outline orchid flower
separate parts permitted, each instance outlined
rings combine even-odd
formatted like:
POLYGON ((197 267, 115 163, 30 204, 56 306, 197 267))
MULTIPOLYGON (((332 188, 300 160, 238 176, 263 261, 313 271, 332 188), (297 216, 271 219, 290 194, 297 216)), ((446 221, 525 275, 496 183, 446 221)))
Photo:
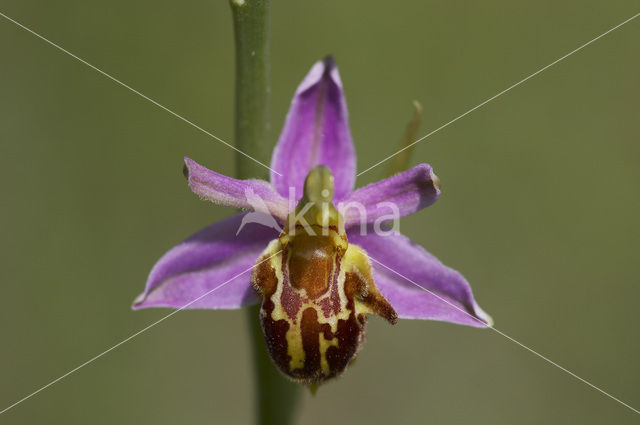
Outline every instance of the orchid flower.
POLYGON ((339 73, 331 58, 315 64, 297 89, 272 158, 270 182, 262 180, 239 180, 219 174, 185 157, 185 173, 191 190, 205 200, 247 210, 203 229, 168 251, 152 268, 144 292, 135 300, 134 309, 153 307, 212 309, 235 309, 261 302, 261 320, 267 346, 274 362, 284 374, 295 381, 315 384, 342 373, 355 356, 363 340, 367 313, 376 314, 394 324, 398 318, 436 320, 479 327, 491 326, 491 320, 475 301, 469 284, 460 273, 442 264, 438 259, 403 235, 388 229, 389 211, 405 217, 432 204, 440 195, 439 181, 429 164, 421 164, 379 182, 354 190, 356 157, 348 123, 346 104, 339 73), (269 219, 256 218, 256 211, 269 219))

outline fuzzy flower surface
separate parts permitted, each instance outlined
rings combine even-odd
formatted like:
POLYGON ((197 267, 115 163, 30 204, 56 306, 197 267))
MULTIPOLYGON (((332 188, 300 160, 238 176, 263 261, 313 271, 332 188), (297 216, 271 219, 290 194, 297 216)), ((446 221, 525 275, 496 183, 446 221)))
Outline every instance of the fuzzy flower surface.
POLYGON ((264 316, 267 303, 275 320, 275 311, 281 311, 283 323, 273 320, 272 329, 263 328, 271 352, 275 362, 286 375, 301 382, 315 383, 341 373, 358 349, 364 333, 358 331, 344 365, 336 363, 341 344, 351 337, 339 331, 349 315, 341 316, 349 308, 357 315, 348 329, 364 329, 364 313, 378 314, 393 323, 397 318, 436 320, 478 327, 490 326, 491 320, 475 301, 469 283, 460 273, 444 265, 434 256, 402 234, 395 232, 376 232, 371 229, 389 217, 390 205, 399 217, 412 214, 434 203, 440 196, 439 182, 430 165, 422 164, 373 184, 355 190, 356 156, 349 128, 342 82, 333 60, 326 59, 315 64, 296 90, 281 134, 272 156, 270 182, 262 180, 239 180, 216 173, 185 157, 185 171, 190 189, 200 197, 215 203, 248 210, 206 227, 166 252, 151 269, 144 291, 134 302, 133 309, 156 307, 203 309, 235 309, 262 302, 264 316), (315 238, 287 246, 289 239, 283 240, 288 220, 296 210, 296 204, 308 193, 309 177, 322 165, 331 180, 331 205, 355 205, 359 208, 340 209, 342 229, 324 243, 315 238), (333 251, 323 257, 317 249, 296 267, 300 279, 317 279, 326 271, 326 288, 333 285, 339 293, 332 300, 319 301, 310 299, 310 289, 290 291, 288 302, 280 285, 293 275, 293 247, 328 245, 333 251), (294 335, 293 328, 306 333, 304 312, 290 313, 291 305, 271 305, 275 303, 308 303, 314 326, 313 337, 294 335), (260 258, 268 258, 270 266, 263 274, 252 270, 260 258), (272 226, 251 218, 255 211, 269 216, 272 226), (277 264, 266 255, 277 255, 281 258, 277 264), (351 271, 354 283, 353 290, 348 289, 351 271), (264 290, 270 284, 272 289, 267 300, 264 290))

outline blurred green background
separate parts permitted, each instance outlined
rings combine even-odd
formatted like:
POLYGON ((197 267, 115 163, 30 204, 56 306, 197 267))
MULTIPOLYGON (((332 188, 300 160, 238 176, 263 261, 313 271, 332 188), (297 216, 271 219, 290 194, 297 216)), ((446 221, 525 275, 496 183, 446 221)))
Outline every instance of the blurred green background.
MULTIPOLYGON (((417 145, 414 162, 431 162, 443 182, 444 195, 434 206, 402 221, 402 230, 469 278, 479 302, 494 318, 498 328, 635 407, 640 407, 638 238, 640 234, 640 66, 640 18, 614 32, 417 145)), ((130 304, 143 287, 150 266, 172 245, 211 222, 232 214, 232 210, 201 202, 189 190, 180 172, 185 154, 220 173, 233 174, 233 151, 0 17, 0 166, 2 241, 0 248, 1 288, 0 409, 12 403, 166 314, 167 310, 130 311, 130 304)), ((421 100, 425 111, 421 134, 427 133, 638 12, 638 1, 414 1, 399 2, 289 1, 272 4, 272 141, 276 140, 295 87, 314 61, 331 52, 338 61, 350 108, 350 120, 361 171, 392 152, 411 113, 411 100, 421 100)), ((639 423, 637 415, 492 331, 434 322, 402 321, 394 328, 373 317, 359 362, 341 379, 321 388, 314 399, 305 391, 298 418, 301 424, 351 423, 440 424, 639 423)), ((240 311, 184 311, 4 414, 2 424, 245 424, 252 420, 253 392, 245 315, 240 311)), ((233 46, 230 14, 227 1, 157 1, 1 0, 1 11, 224 139, 233 138, 233 46)), ((377 180, 382 167, 359 177, 359 186, 377 180)))

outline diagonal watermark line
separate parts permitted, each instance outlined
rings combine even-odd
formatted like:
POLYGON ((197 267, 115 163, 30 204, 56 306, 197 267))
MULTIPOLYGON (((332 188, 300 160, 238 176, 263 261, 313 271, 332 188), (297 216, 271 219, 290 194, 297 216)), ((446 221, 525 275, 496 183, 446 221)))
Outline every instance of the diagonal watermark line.
MULTIPOLYGON (((540 358, 570 375, 578 380, 625 407, 631 410, 637 414, 640 414, 640 411, 626 403, 581 377, 548 358, 503 332, 492 326, 487 326, 492 330, 540 358)), ((482 324, 487 325, 484 321, 478 318, 430 290, 425 288, 392 268, 369 256, 370 260, 381 266, 409 282, 424 291, 465 314, 482 324)))
POLYGON ((226 281, 174 311, 156 321, 144 328, 138 331, 104 351, 88 360, 33 392, 0 411, 0 415, 4 413, 46 389, 105 355, 148 330, 164 321, 203 298, 209 295, 215 291, 223 287, 236 278, 244 274, 277 255, 283 251, 279 251, 274 254, 258 262, 251 267, 237 274, 226 281))
POLYGON ((619 28, 638 17, 640 13, 638 13, 582 45, 528 76, 491 97, 448 122, 439 127, 389 156, 357 174, 358 177, 397 155, 407 149, 436 133, 483 106, 539 74, 556 64, 593 43, 603 37, 619 28))
POLYGON ((154 100, 111 75, 72 53, 33 30, 8 16, 0 11, 0 16, 13 23, 59 50, 75 59, 106 77, 137 95, 148 101, 198 130, 257 163, 276 174, 281 176, 281 174, 275 170, 244 152, 217 136, 208 131, 177 113, 154 100))

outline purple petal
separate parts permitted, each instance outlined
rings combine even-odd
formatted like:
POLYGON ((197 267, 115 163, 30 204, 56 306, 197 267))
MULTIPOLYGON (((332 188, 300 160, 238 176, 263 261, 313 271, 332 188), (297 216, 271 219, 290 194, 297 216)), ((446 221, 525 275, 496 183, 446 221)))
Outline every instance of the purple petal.
POLYGON ((391 272, 374 267, 373 274, 374 282, 382 294, 397 312, 399 318, 408 319, 436 320, 478 327, 487 327, 484 323, 466 313, 463 305, 451 298, 440 294, 439 298, 427 292, 398 283, 397 276, 391 272))
POLYGON ((260 254, 266 247, 269 241, 278 237, 278 231, 258 224, 246 223, 236 237, 236 233, 240 229, 247 214, 242 213, 216 223, 193 235, 167 252, 153 267, 147 281, 145 291, 134 302, 133 309, 156 307, 222 309, 234 309, 259 301, 250 284, 251 270, 260 254))
POLYGON ((317 165, 325 165, 331 170, 335 178, 335 198, 340 199, 353 190, 355 179, 355 152, 348 124, 346 102, 337 68, 332 58, 328 58, 315 64, 299 86, 292 101, 279 141, 273 153, 271 168, 282 175, 271 172, 271 181, 281 195, 287 197, 291 186, 295 189, 295 193, 298 200, 302 195, 302 189, 305 178, 310 169, 317 165))
POLYGON ((202 198, 220 204, 245 209, 253 210, 268 214, 285 221, 289 208, 287 199, 281 197, 268 182, 261 180, 238 180, 212 171, 200 165, 189 158, 185 158, 185 170, 189 186, 193 192, 202 198))
POLYGON ((379 290, 389 301, 401 318, 438 320, 480 327, 484 327, 492 323, 490 318, 475 302, 470 286, 464 277, 458 272, 445 266, 435 257, 403 235, 380 236, 375 234, 361 235, 356 232, 348 233, 349 243, 354 243, 365 249, 370 257, 374 272, 374 280, 379 290))
POLYGON ((361 188, 351 193, 338 204, 338 209, 344 214, 346 227, 358 224, 371 223, 380 218, 389 218, 389 215, 400 215, 397 218, 414 213, 434 203, 440 197, 439 179, 434 173, 431 166, 427 164, 421 164, 411 169, 388 178, 361 188))

